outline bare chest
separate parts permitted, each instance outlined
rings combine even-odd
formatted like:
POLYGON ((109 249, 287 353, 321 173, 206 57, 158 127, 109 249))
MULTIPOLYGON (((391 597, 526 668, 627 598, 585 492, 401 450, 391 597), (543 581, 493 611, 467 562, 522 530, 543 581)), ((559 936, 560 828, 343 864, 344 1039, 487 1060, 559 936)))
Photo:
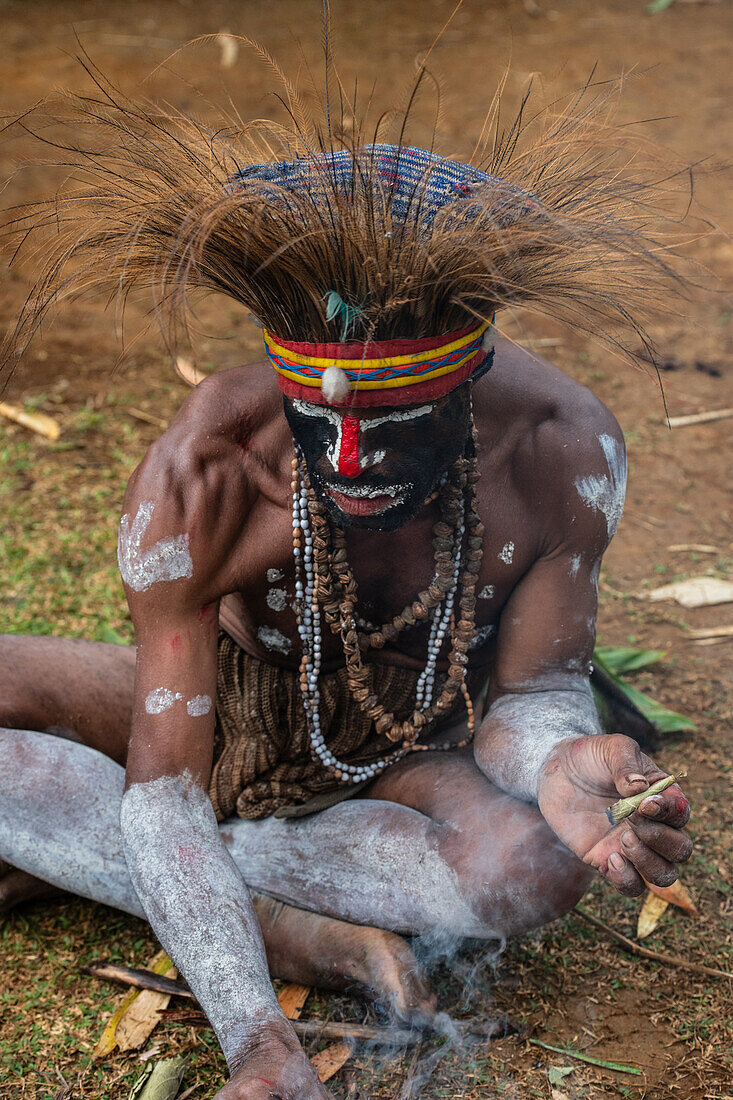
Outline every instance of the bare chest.
MULTIPOLYGON (((235 591, 222 602, 222 625, 250 651, 282 664, 298 664, 300 649, 296 613, 292 523, 289 511, 268 501, 257 507, 237 553, 236 573, 238 580, 235 591)), ((437 512, 429 510, 398 532, 347 531, 347 554, 358 588, 357 613, 365 623, 379 627, 410 607, 433 580, 436 566, 433 545, 433 526, 439 517, 437 512)), ((528 570, 535 553, 530 524, 516 500, 497 500, 493 505, 482 492, 478 508, 485 528, 483 555, 476 592, 475 620, 477 629, 472 649, 478 664, 489 660, 503 609, 519 578, 528 570)), ((419 665, 424 662, 429 628, 419 623, 405 631, 380 654, 399 663, 419 665)), ((342 664, 343 656, 340 640, 328 632, 324 633, 324 667, 342 664)))

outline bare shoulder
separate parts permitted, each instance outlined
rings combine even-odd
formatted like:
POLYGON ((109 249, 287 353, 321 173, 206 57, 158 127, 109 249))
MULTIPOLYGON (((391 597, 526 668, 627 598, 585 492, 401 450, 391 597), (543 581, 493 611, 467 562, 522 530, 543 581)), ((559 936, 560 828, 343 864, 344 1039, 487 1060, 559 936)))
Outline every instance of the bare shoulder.
MULTIPOLYGON (((133 548, 128 553, 128 575, 131 560, 141 561, 142 546, 185 544, 190 562, 202 559, 195 572, 203 585, 211 584, 261 495, 286 502, 288 487, 287 427, 278 391, 272 382, 272 372, 256 366, 236 368, 210 376, 193 390, 166 431, 153 443, 127 484, 120 534, 120 562, 125 582, 131 587, 125 572, 125 543, 133 548)), ((177 567, 183 579, 186 562, 183 554, 177 567)))
POLYGON ((626 454, 622 430, 610 410, 587 388, 545 360, 503 341, 498 344, 494 367, 476 387, 476 418, 480 436, 504 434, 503 461, 511 467, 513 480, 521 497, 540 515, 546 516, 545 531, 551 544, 557 542, 572 525, 581 538, 606 545, 614 533, 622 512, 626 478, 626 454))

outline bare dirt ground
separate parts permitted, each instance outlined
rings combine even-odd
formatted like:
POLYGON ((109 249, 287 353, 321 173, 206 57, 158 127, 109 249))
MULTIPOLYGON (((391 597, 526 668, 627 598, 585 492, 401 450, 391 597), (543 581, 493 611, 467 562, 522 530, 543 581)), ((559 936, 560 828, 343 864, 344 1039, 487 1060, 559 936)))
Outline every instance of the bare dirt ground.
MULTIPOLYGON (((729 442, 733 420, 668 431, 656 380, 549 321, 524 316, 504 323, 594 390, 613 409, 627 436, 631 474, 626 515, 601 572, 600 641, 662 649, 667 657, 634 682, 696 721, 698 733, 666 744, 657 757, 667 769, 688 768, 697 853, 683 875, 701 910, 695 919, 670 909, 648 946, 733 971, 733 872, 730 861, 730 638, 698 645, 689 631, 732 623, 731 605, 692 610, 642 599, 645 590, 679 577, 727 574, 733 558, 729 442)), ((152 331, 130 346, 121 364, 112 315, 98 302, 69 304, 29 354, 3 398, 54 415, 64 432, 54 446, 11 424, 0 424, 0 496, 2 500, 0 630, 132 639, 114 568, 114 532, 124 481, 160 428, 137 414, 168 421, 186 394, 152 331)), ((477 968, 471 1013, 511 1013, 540 1041, 640 1068, 641 1076, 596 1067, 515 1038, 446 1053, 429 1079, 411 1094, 429 1097, 636 1097, 723 1100, 731 1095, 731 984, 637 960, 575 916, 507 948, 495 974, 489 966, 477 968), (573 1071, 553 1086, 548 1069, 571 1065, 573 1071)), ((446 32, 435 63, 446 90, 439 150, 458 157, 469 154, 496 83, 511 60, 506 99, 514 107, 531 74, 538 74, 552 95, 578 88, 597 61, 601 77, 644 72, 628 82, 620 110, 627 120, 658 118, 653 134, 690 162, 731 159, 733 5, 679 2, 653 17, 639 0, 538 0, 538 4, 467 0, 446 32)), ((320 39, 319 4, 297 0, 228 4, 207 0, 119 4, 0 0, 0 113, 13 116, 55 87, 88 88, 75 56, 74 29, 98 66, 128 93, 153 94, 197 110, 192 86, 219 103, 229 93, 245 118, 269 113, 270 74, 245 50, 225 71, 216 44, 189 51, 145 86, 143 80, 172 51, 197 35, 227 31, 263 40, 288 69, 299 65, 298 42, 316 65, 320 39)), ((92 904, 71 900, 33 906, 11 916, 0 928, 0 1096, 125 1099, 142 1066, 135 1053, 92 1064, 90 1053, 120 994, 78 973, 78 965, 100 956, 140 966, 156 949, 147 925, 92 904)), ((655 331, 661 352, 677 362, 663 377, 670 416, 733 405, 733 248, 723 232, 690 243, 690 251, 719 281, 655 331)), ((379 103, 401 103, 417 53, 428 45, 453 8, 446 0, 337 0, 335 7, 339 67, 365 87, 377 76, 379 103)), ((229 302, 210 302, 201 313, 210 334, 197 346, 199 364, 208 370, 259 357, 259 333, 229 302)), ((212 1096, 225 1069, 211 1034, 166 1021, 147 1046, 189 1055, 185 1087, 197 1086, 194 1097, 212 1096)), ((335 1095, 398 1098, 410 1058, 360 1051, 334 1080, 335 1095)), ((730 231, 733 184, 729 170, 701 174, 696 192, 710 218, 730 231)), ((596 884, 584 905, 614 928, 632 936, 639 906, 596 884)), ((9 325, 27 295, 31 270, 6 265, 0 266, 0 324, 9 325)), ((305 1015, 361 1020, 374 1014, 347 998, 312 997, 305 1015)), ((453 965, 437 975, 442 1006, 462 1016, 467 972, 453 965)), ((0 149, 0 174, 4 179, 24 157, 38 155, 31 140, 15 128, 0 149)), ((5 192, 10 202, 33 198, 49 186, 45 169, 32 168, 5 192)), ((132 307, 129 332, 140 326, 144 313, 132 307)))

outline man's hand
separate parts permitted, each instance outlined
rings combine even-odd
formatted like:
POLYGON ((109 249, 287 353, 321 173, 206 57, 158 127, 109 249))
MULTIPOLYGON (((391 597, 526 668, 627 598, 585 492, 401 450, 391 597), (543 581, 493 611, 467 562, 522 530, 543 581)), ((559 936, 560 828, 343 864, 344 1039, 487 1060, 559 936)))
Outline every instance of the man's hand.
POLYGON ((319 1081, 315 1071, 305 1055, 292 1029, 283 1021, 282 1027, 270 1024, 262 1030, 232 1074, 230 1081, 216 1094, 214 1100, 327 1100, 328 1094, 319 1081))
POLYGON ((670 886, 678 877, 677 864, 688 860, 692 851, 692 842, 683 829, 690 816, 689 804, 677 783, 662 793, 646 799, 635 813, 615 827, 611 827, 606 816, 606 809, 621 797, 635 796, 666 775, 639 748, 635 741, 622 735, 592 735, 562 742, 553 752, 543 768, 538 791, 539 808, 549 825, 564 844, 587 864, 596 868, 622 895, 637 896, 644 890, 644 880, 660 886, 670 886))

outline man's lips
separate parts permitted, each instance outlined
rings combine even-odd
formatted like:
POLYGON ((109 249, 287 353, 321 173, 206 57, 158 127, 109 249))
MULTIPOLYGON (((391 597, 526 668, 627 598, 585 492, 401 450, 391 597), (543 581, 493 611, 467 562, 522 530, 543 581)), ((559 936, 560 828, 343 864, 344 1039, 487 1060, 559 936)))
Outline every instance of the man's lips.
POLYGON ((401 494, 392 493, 369 495, 352 495, 330 488, 326 491, 339 509, 345 513, 357 516, 373 515, 402 502, 403 498, 401 494))

